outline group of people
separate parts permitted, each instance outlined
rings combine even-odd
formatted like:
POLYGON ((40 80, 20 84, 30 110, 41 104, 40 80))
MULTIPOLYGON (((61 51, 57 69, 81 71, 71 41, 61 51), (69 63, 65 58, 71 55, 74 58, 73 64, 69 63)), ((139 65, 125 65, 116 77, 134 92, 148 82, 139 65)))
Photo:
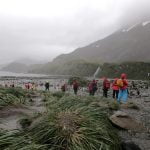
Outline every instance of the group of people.
POLYGON ((103 85, 103 96, 106 97, 107 97, 108 90, 112 87, 113 91, 113 97, 115 100, 116 98, 118 102, 126 102, 128 97, 128 86, 127 75, 124 73, 122 73, 120 78, 115 78, 112 84, 112 85, 111 87, 110 81, 106 78, 104 78, 103 85))
MULTIPOLYGON (((127 75, 124 73, 122 73, 120 78, 115 78, 112 83, 105 77, 103 79, 103 96, 107 98, 108 97, 108 93, 109 89, 111 89, 112 87, 113 93, 112 97, 118 101, 119 102, 126 102, 128 97, 128 86, 127 75)), ((90 96, 91 94, 93 97, 98 89, 98 80, 92 80, 88 85, 88 90, 90 96)), ((74 80, 72 84, 72 87, 75 95, 77 95, 77 93, 79 89, 79 84, 77 80, 74 80)), ((67 84, 63 84, 61 87, 61 89, 64 93, 65 92, 67 88, 67 84)))
MULTIPOLYGON (((76 96, 79 89, 79 84, 77 80, 74 80, 72 84, 74 93, 76 96)), ((62 85, 61 88, 62 92, 65 92, 67 89, 67 84, 66 83, 62 85)))
POLYGON ((32 90, 36 90, 38 86, 39 85, 33 82, 31 82, 33 83, 29 82, 24 84, 25 88, 25 89, 30 90, 31 89, 32 90))
MULTIPOLYGON (((103 79, 102 89, 103 91, 103 96, 107 98, 108 96, 108 92, 111 88, 113 91, 112 97, 118 101, 119 102, 121 101, 126 102, 128 97, 128 86, 127 77, 125 73, 122 73, 120 78, 116 78, 112 81, 114 82, 109 81, 105 76, 103 79)), ((59 89, 63 90, 62 91, 62 92, 66 92, 66 90, 69 90, 69 92, 72 87, 73 91, 76 96, 80 88, 80 84, 79 84, 78 80, 74 80, 71 86, 64 83, 63 84, 59 83, 59 89)), ((42 86, 44 86, 46 91, 49 91, 51 86, 49 82, 48 81, 44 83, 42 82, 39 84, 32 82, 28 82, 24 83, 24 88, 28 90, 36 90, 40 84, 40 88, 42 86)), ((98 89, 98 80, 93 80, 87 85, 87 89, 89 93, 89 95, 94 96, 98 89)), ((9 87, 15 87, 14 83, 9 87)), ((6 84, 5 86, 7 87, 6 84)), ((134 87, 134 84, 133 85, 134 87)), ((139 91, 138 92, 139 94, 139 91)))

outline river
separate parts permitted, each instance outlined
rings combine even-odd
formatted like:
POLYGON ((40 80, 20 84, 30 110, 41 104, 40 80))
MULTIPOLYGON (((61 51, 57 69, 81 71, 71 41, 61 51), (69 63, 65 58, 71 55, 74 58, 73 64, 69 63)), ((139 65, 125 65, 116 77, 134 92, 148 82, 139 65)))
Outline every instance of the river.
POLYGON ((11 77, 13 76, 14 77, 46 77, 46 75, 40 74, 34 74, 20 73, 16 73, 10 72, 0 71, 0 77, 6 77, 4 76, 11 77))

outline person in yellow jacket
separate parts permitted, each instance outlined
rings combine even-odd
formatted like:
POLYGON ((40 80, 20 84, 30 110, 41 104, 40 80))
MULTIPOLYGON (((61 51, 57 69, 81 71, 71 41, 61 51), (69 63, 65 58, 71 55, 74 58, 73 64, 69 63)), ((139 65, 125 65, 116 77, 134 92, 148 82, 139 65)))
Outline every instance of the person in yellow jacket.
POLYGON ((124 72, 123 74, 122 72, 121 77, 117 82, 118 87, 119 85, 119 93, 117 101, 119 102, 123 101, 122 102, 126 103, 128 96, 128 88, 127 90, 128 86, 127 76, 124 72))

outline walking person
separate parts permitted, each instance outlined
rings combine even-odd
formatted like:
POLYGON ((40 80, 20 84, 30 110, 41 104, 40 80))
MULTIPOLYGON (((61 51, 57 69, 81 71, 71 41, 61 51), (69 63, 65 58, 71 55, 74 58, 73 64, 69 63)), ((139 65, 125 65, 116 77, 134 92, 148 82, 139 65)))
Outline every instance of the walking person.
POLYGON ((45 90, 48 91, 49 91, 50 84, 48 83, 50 82, 46 82, 45 85, 45 90))
POLYGON ((97 82, 98 81, 94 80, 92 82, 92 94, 94 97, 96 90, 97 92, 98 87, 97 89, 97 82))
POLYGON ((119 104, 122 100, 123 103, 126 103, 128 96, 128 85, 127 76, 124 72, 123 74, 122 72, 121 77, 118 81, 117 79, 117 84, 119 87, 119 91, 118 100, 119 104))
POLYGON ((79 84, 76 79, 75 81, 74 79, 73 86, 74 93, 76 96, 79 88, 79 84))
POLYGON ((113 97, 114 99, 118 99, 119 89, 119 85, 118 87, 117 82, 118 78, 115 78, 112 84, 113 93, 113 97))
POLYGON ((103 96, 107 98, 108 96, 108 91, 110 88, 110 81, 105 77, 103 81, 103 96))

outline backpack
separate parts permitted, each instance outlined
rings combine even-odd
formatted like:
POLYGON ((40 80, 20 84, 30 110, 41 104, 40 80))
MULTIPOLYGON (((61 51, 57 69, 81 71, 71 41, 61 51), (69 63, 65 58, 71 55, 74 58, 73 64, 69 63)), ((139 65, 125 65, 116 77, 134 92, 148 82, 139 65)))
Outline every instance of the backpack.
POLYGON ((117 80, 117 84, 119 87, 123 87, 124 83, 123 85, 123 80, 122 79, 119 79, 117 80))

